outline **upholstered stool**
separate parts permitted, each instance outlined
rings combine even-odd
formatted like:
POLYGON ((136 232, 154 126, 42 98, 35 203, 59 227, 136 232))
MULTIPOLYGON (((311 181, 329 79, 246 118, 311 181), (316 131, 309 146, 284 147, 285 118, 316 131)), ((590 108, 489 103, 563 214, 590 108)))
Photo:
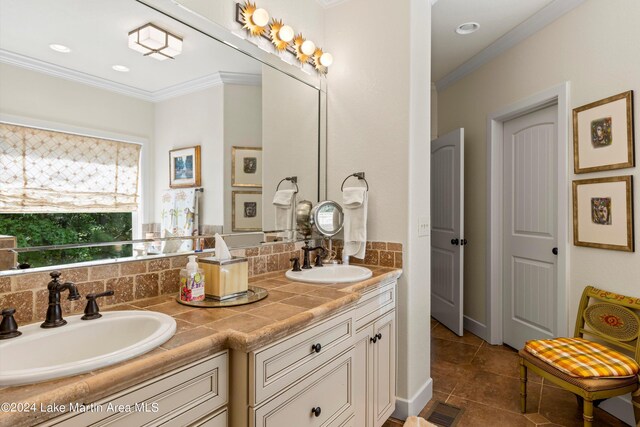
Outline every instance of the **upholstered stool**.
POLYGON ((412 416, 407 418, 403 426, 406 427, 437 427, 436 425, 429 422, 423 418, 414 416, 412 416))

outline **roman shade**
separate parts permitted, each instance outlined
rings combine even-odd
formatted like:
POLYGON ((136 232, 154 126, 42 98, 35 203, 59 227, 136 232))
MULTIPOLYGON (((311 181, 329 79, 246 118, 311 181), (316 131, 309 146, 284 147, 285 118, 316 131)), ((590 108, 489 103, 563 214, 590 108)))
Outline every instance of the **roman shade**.
POLYGON ((8 124, 0 123, 0 213, 84 212, 132 212, 138 210, 139 196, 139 179, 140 145, 110 140, 8 124))

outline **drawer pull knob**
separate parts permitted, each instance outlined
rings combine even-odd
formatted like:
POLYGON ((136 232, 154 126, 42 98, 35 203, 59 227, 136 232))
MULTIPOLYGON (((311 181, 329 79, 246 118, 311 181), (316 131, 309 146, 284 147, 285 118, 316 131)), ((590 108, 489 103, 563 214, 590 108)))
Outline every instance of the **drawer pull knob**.
POLYGON ((377 333, 376 336, 377 339, 380 340, 382 339, 382 335, 381 333, 377 333))
POLYGON ((319 353, 320 352, 322 347, 320 343, 319 343, 312 345, 312 350, 317 353, 319 353))
POLYGON ((313 407, 311 411, 314 416, 315 414, 315 417, 319 417, 321 413, 321 408, 319 407, 313 407))
POLYGON ((370 338, 370 342, 374 343, 374 344, 376 343, 378 339, 377 336, 372 337, 370 338))

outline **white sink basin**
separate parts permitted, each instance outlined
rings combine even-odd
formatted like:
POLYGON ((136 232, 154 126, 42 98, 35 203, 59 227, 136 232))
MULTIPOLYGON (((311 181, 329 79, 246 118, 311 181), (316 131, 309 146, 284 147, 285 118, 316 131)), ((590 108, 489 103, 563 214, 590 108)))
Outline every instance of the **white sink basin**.
POLYGON ((85 321, 80 319, 81 315, 66 317, 67 325, 51 329, 42 329, 38 323, 19 328, 21 336, 0 342, 0 386, 6 386, 33 383, 87 372, 111 365, 143 354, 161 345, 174 335, 176 328, 176 321, 171 317, 161 313, 137 311, 118 311, 116 312, 103 312, 101 318, 85 321))
POLYGON ((297 272, 290 270, 286 272, 286 277, 292 280, 310 283, 342 283, 362 281, 372 276, 372 271, 364 267, 349 265, 326 265, 322 267, 315 267, 297 272))

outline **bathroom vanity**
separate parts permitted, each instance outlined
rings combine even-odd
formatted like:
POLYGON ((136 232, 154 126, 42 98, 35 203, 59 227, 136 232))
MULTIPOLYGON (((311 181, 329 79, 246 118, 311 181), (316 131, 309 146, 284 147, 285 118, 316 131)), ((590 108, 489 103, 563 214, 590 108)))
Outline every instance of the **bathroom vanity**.
MULTIPOLYGON (((254 285, 269 287, 275 298, 256 304, 256 308, 232 313, 229 317, 187 330, 181 330, 160 348, 138 358, 88 374, 38 384, 0 389, 1 401, 32 403, 38 407, 35 412, 0 412, 0 426, 19 426, 34 425, 57 426, 119 425, 232 426, 381 426, 395 408, 396 284, 402 270, 387 268, 374 268, 373 277, 358 283, 309 285, 287 280, 282 272, 255 278, 254 285), (265 318, 270 305, 292 313, 275 321, 265 318), (67 405, 66 413, 46 412, 53 405, 67 405), (290 298, 310 307, 294 309, 285 302, 290 298)), ((177 320, 194 320, 212 316, 210 310, 195 309, 188 312, 175 310, 177 320)), ((170 312, 176 301, 168 301, 156 306, 170 312)))

